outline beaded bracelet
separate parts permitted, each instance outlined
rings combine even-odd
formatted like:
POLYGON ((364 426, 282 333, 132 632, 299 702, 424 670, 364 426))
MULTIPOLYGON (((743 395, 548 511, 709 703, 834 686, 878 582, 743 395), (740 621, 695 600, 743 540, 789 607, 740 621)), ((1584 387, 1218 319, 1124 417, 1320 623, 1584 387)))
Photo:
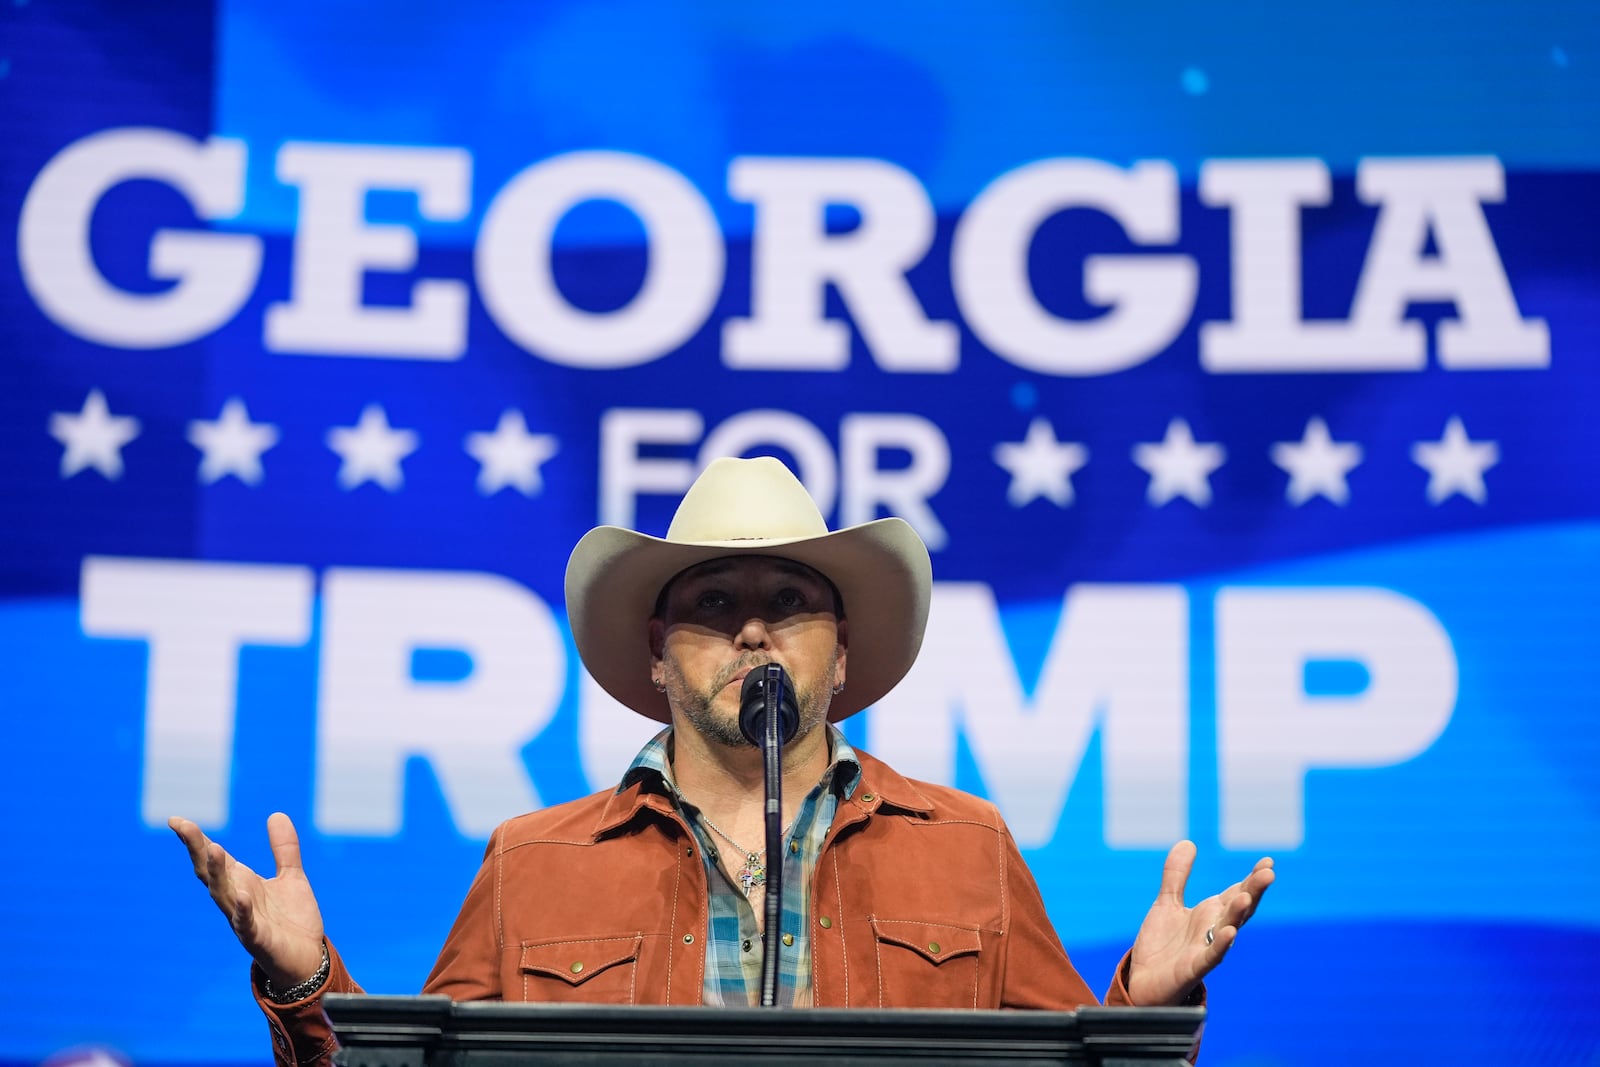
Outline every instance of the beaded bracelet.
POLYGON ((318 970, 310 977, 285 991, 279 992, 274 991, 270 978, 264 978, 264 992, 266 999, 276 1004, 289 1004, 306 998, 319 989, 327 980, 331 967, 330 955, 325 939, 322 945, 322 959, 318 970))

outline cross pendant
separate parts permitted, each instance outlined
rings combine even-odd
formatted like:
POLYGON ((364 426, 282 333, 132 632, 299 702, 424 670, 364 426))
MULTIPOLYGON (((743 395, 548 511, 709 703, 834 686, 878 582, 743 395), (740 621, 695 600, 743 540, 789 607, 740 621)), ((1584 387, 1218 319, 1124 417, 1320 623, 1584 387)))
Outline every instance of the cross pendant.
POLYGON ((749 895, 753 888, 764 885, 766 878, 765 867, 757 853, 747 853, 744 864, 737 873, 737 879, 745 895, 749 895))

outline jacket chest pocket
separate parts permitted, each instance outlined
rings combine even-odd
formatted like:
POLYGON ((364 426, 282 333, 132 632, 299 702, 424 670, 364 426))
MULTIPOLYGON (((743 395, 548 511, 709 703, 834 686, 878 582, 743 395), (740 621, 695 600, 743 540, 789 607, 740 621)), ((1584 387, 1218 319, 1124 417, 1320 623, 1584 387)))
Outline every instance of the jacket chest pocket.
POLYGON ((877 957, 879 1007, 972 1008, 978 1005, 981 939, 978 929, 923 921, 871 918, 877 957))
POLYGON ((635 1002, 636 974, 643 936, 636 933, 615 936, 553 941, 523 942, 521 949, 522 1000, 529 1001, 631 1004, 635 1002))

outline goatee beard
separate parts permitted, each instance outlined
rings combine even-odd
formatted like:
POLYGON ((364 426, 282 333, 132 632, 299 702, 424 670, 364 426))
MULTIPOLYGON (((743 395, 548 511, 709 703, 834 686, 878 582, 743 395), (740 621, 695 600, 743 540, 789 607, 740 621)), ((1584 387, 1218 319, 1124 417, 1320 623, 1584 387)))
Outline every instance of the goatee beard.
MULTIPOLYGON (((707 692, 691 692, 676 667, 669 662, 664 673, 669 701, 699 735, 714 743, 730 748, 755 748, 742 734, 737 715, 722 718, 712 708, 713 700, 741 670, 754 670, 771 662, 770 658, 737 661, 721 671, 707 692)), ((794 690, 800 719, 795 735, 788 743, 801 739, 825 722, 832 694, 829 688, 824 686, 794 690)))

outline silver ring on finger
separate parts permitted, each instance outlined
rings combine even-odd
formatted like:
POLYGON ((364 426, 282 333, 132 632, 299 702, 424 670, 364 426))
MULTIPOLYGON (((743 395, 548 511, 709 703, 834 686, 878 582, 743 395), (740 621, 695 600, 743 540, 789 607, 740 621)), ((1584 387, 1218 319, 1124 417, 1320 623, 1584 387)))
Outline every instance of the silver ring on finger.
POLYGON ((1212 945, 1215 939, 1214 926, 1208 928, 1205 934, 1205 943, 1208 947, 1212 945))

